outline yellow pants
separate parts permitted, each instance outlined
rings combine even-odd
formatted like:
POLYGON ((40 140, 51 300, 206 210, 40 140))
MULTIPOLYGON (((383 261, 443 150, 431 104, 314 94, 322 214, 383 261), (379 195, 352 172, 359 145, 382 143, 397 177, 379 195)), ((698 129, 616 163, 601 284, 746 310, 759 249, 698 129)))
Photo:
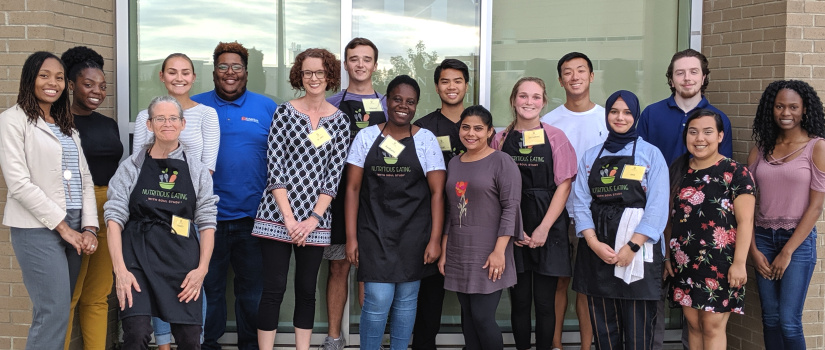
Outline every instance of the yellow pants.
POLYGON ((113 281, 113 269, 108 247, 106 227, 103 214, 103 205, 107 199, 107 186, 95 186, 95 192, 99 222, 98 245, 96 252, 91 255, 84 255, 79 275, 71 301, 71 310, 64 348, 68 350, 72 331, 73 319, 76 307, 80 308, 79 319, 83 341, 83 348, 87 350, 106 349, 106 344, 108 320, 108 297, 112 289, 113 281))

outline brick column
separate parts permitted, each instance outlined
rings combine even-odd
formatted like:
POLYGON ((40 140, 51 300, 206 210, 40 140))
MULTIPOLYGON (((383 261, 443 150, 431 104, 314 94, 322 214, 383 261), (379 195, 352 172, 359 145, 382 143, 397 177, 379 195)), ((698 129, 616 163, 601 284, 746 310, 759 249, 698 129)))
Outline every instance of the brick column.
MULTIPOLYGON (((71 0, 67 1, 45 0, 2 0, 0 4, 0 112, 15 104, 19 87, 19 79, 24 61, 33 51, 44 50, 60 55, 69 48, 79 45, 89 46, 105 57, 105 74, 110 87, 106 102, 99 112, 114 117, 114 62, 114 0, 71 0)), ((9 229, 0 225, 0 349, 24 349, 31 320, 31 305, 11 243, 9 229)), ((0 220, 2 220, 7 194, 7 186, 0 176, 0 220)), ((74 332, 72 349, 80 349, 79 332, 74 332)), ((114 318, 110 317, 110 327, 116 324, 114 318)), ((114 339, 110 339, 110 348, 114 339)))
MULTIPOLYGON (((751 133, 751 126, 758 102, 765 87, 772 81, 782 79, 800 79, 809 83, 820 92, 820 97, 825 99, 825 43, 820 39, 825 39, 825 3, 817 1, 717 0, 704 0, 703 5, 703 52, 709 57, 711 82, 707 92, 708 99, 730 117, 733 126, 734 158, 744 162, 753 143, 751 133)), ((823 266, 825 239, 820 234, 817 247, 819 259, 808 291, 803 318, 808 349, 825 349, 825 272, 823 266)), ((745 316, 732 315, 728 324, 729 349, 763 349, 760 303, 753 269, 749 267, 745 316)), ((821 233, 825 225, 821 219, 816 225, 821 233)))

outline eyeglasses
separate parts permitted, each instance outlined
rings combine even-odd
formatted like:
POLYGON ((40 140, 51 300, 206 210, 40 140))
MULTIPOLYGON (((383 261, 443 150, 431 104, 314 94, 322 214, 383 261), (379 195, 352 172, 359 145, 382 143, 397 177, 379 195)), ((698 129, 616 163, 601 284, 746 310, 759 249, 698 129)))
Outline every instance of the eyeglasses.
POLYGON ((166 123, 168 121, 173 124, 176 124, 182 121, 184 119, 181 117, 172 117, 168 118, 162 117, 156 117, 151 120, 156 124, 162 125, 166 123))
POLYGON ((314 74, 316 78, 320 79, 324 79, 326 74, 325 70, 312 71, 308 70, 301 71, 301 72, 304 79, 310 79, 314 74))
POLYGON ((236 73, 243 72, 244 68, 245 67, 241 64, 234 64, 230 65, 226 64, 220 64, 216 66, 219 72, 223 73, 227 72, 230 68, 236 73))

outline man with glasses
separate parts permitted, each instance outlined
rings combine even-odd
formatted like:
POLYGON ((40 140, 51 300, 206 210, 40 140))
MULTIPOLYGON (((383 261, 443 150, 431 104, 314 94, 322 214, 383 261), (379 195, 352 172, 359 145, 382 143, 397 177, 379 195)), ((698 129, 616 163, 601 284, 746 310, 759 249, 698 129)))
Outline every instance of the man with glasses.
MULTIPOLYGON (((350 142, 360 130, 369 126, 385 122, 386 97, 374 90, 372 76, 376 69, 378 50, 374 43, 365 38, 358 37, 351 40, 345 48, 345 58, 344 65, 349 81, 348 87, 340 92, 328 98, 327 101, 341 110, 350 119, 350 142)), ((346 240, 344 210, 345 194, 342 190, 346 183, 346 172, 342 172, 338 194, 333 200, 331 209, 332 215, 331 244, 325 248, 323 258, 329 261, 329 273, 327 285, 327 308, 329 324, 328 334, 322 346, 322 350, 339 350, 344 348, 345 342, 341 332, 341 323, 348 293, 348 278, 351 264, 346 260, 345 244, 346 240)))
POLYGON ((221 349, 217 341, 225 332, 227 316, 226 293, 228 268, 231 263, 235 275, 233 282, 235 299, 234 307, 237 325, 238 348, 242 350, 257 349, 257 312, 262 290, 262 260, 258 240, 251 233, 257 208, 266 185, 267 167, 267 139, 272 118, 277 107, 276 103, 265 96, 246 90, 248 51, 238 42, 226 43, 220 42, 213 52, 214 65, 213 80, 215 89, 192 97, 194 101, 214 108, 219 116, 221 139, 215 171, 213 175, 214 193, 219 196, 215 246, 204 283, 207 305, 203 349, 221 349))

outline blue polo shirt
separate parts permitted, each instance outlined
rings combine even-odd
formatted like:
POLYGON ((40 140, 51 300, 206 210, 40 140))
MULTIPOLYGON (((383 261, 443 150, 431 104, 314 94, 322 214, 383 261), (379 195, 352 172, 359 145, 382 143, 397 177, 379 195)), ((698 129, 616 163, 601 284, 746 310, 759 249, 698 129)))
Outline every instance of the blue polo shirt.
POLYGON ((214 193, 219 196, 217 220, 221 221, 238 219, 246 217, 254 218, 264 190, 266 186, 268 137, 271 124, 277 105, 274 101, 263 95, 248 91, 234 101, 224 101, 213 90, 193 96, 192 100, 215 109, 218 113, 221 140, 213 179, 214 193))
POLYGON ((732 134, 730 120, 724 113, 710 104, 704 96, 696 107, 686 113, 677 104, 673 94, 670 97, 650 105, 645 108, 640 117, 637 127, 638 135, 658 148, 662 153, 668 165, 688 151, 682 137, 686 121, 689 115, 698 109, 710 109, 721 116, 724 128, 724 135, 723 140, 719 147, 719 152, 726 157, 732 157, 732 134))

